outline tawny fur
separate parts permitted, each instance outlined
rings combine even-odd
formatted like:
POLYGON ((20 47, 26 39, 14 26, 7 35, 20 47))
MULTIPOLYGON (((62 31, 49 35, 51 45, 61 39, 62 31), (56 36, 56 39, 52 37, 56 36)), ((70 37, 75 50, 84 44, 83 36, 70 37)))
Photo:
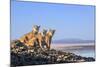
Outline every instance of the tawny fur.
POLYGON ((52 38, 54 34, 55 30, 49 30, 47 33, 47 30, 43 30, 43 32, 39 32, 39 28, 41 28, 39 26, 35 26, 32 31, 26 34, 19 39, 19 41, 26 45, 27 46, 34 47, 35 43, 37 47, 38 45, 42 50, 44 45, 45 46, 46 46, 47 49, 50 49, 51 48, 51 44, 52 38))
POLYGON ((49 30, 46 35, 45 38, 45 42, 48 49, 52 48, 51 47, 51 44, 52 38, 54 34, 55 30, 49 30))
POLYGON ((38 38, 38 43, 40 48, 42 49, 44 48, 42 47, 47 45, 43 42, 45 42, 45 38, 47 31, 48 30, 43 30, 43 32, 38 33, 37 40, 38 38))
POLYGON ((37 35, 39 30, 39 26, 35 26, 32 31, 26 34, 19 39, 19 41, 23 43, 27 46, 34 46, 35 42, 37 42, 37 35))

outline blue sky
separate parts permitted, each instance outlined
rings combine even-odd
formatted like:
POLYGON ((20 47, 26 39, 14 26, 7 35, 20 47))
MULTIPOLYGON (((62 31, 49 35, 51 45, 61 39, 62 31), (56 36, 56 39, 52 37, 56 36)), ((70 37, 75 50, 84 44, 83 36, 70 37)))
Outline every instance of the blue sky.
POLYGON ((65 39, 70 39, 72 38, 88 40, 94 40, 95 29, 93 28, 95 28, 94 23, 95 25, 95 6, 78 5, 66 4, 54 4, 46 3, 30 2, 26 2, 12 1, 11 4, 11 39, 17 39, 23 35, 24 34, 32 30, 32 26, 35 25, 39 25, 41 26, 41 30, 40 31, 44 28, 49 29, 49 28, 54 29, 56 30, 55 34, 53 38, 54 40, 65 39))

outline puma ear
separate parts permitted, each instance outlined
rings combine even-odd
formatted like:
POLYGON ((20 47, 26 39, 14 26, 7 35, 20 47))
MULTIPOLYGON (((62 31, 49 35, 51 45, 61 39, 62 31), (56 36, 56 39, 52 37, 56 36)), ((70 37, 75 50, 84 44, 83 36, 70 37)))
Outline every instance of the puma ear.
POLYGON ((52 30, 55 32, 57 30, 52 30))
POLYGON ((40 28, 40 25, 37 26, 40 28))
POLYGON ((53 30, 53 34, 54 34, 56 30, 53 30))

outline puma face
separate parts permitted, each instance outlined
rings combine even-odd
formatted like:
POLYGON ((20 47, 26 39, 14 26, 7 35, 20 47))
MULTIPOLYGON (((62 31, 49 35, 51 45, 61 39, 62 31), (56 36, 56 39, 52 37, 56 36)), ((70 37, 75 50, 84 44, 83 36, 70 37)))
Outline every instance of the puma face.
POLYGON ((40 28, 40 26, 36 25, 35 26, 34 24, 32 32, 33 31, 34 33, 38 33, 38 32, 40 28))
POLYGON ((53 36, 55 32, 55 30, 50 29, 49 32, 50 35, 53 36))
POLYGON ((45 30, 44 28, 42 34, 43 32, 43 36, 45 36, 47 32, 46 28, 45 30))

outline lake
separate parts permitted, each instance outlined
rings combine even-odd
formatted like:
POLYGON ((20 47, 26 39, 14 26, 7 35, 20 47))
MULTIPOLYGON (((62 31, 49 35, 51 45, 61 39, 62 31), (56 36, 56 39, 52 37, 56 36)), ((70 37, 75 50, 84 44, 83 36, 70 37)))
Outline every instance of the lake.
POLYGON ((52 44, 52 48, 58 50, 60 50, 66 52, 71 52, 84 57, 91 57, 95 58, 95 47, 94 43, 81 43, 77 44, 52 44))

